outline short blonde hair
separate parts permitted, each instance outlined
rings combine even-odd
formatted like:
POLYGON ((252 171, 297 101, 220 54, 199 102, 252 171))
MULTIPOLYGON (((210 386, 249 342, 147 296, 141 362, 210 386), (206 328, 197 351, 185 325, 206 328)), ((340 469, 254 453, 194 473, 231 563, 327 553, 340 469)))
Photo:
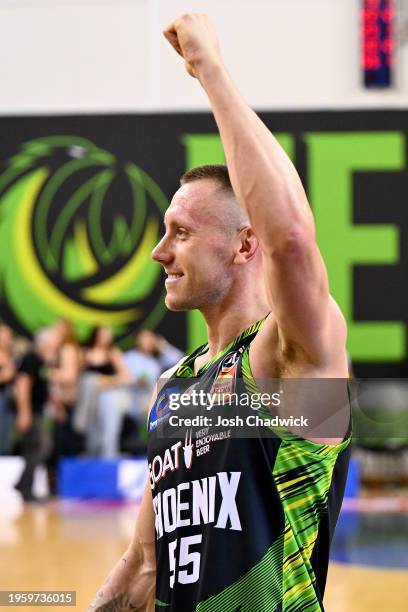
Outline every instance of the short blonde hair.
POLYGON ((190 183, 202 180, 210 180, 214 181, 217 187, 216 191, 221 193, 222 196, 227 196, 228 202, 228 214, 217 215, 220 219, 223 230, 230 234, 234 232, 250 225, 246 212, 237 199, 232 186, 227 166, 220 164, 212 164, 195 167, 191 169, 182 175, 180 179, 180 186, 190 183))

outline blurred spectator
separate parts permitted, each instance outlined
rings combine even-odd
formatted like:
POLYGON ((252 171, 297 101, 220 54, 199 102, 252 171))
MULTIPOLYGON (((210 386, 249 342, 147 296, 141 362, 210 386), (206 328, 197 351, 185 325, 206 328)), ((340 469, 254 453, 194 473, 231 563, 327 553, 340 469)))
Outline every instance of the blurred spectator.
POLYGON ((24 356, 18 370, 15 387, 15 399, 17 412, 16 421, 16 426, 21 435, 20 443, 21 453, 25 461, 25 468, 15 488, 20 491, 25 501, 31 501, 35 500, 32 489, 35 468, 40 464, 44 463, 49 454, 50 446, 46 430, 43 425, 43 412, 48 399, 48 365, 55 360, 58 344, 58 336, 55 330, 51 328, 40 330, 36 335, 34 341, 34 350, 24 356))
POLYGON ((130 376, 124 361, 122 351, 118 348, 114 346, 114 341, 112 332, 110 328, 105 326, 97 326, 92 332, 85 353, 85 371, 100 374, 99 383, 99 387, 108 387, 129 382, 130 376))
POLYGON ((82 436, 75 432, 72 423, 75 406, 78 399, 79 382, 83 360, 81 347, 76 339, 73 327, 67 320, 60 320, 55 323, 54 327, 58 340, 58 349, 54 368, 50 371, 51 391, 51 407, 54 424, 53 431, 53 452, 48 463, 51 489, 54 493, 56 489, 56 470, 58 459, 62 457, 75 455, 84 450, 84 441, 82 436))
POLYGON ((150 330, 145 329, 136 333, 135 338, 135 348, 126 352, 124 356, 125 362, 132 375, 132 400, 131 404, 130 415, 138 420, 146 418, 150 400, 154 387, 162 372, 173 366, 183 357, 183 353, 178 349, 167 342, 163 337, 156 334, 150 330))
POLYGON ((183 353, 171 345, 162 337, 149 330, 141 330, 135 334, 135 348, 125 353, 125 361, 132 375, 133 383, 129 389, 129 407, 124 417, 121 440, 122 449, 133 454, 141 454, 146 452, 146 443, 147 433, 145 425, 150 401, 155 385, 163 371, 173 366, 183 357, 183 353))
POLYGON ((141 416, 145 418, 152 392, 161 372, 161 366, 156 356, 158 353, 157 349, 158 341, 157 336, 149 330, 142 330, 135 335, 135 348, 126 352, 124 355, 125 362, 132 376, 132 401, 131 414, 137 418, 141 416))
POLYGON ((115 457, 118 453, 118 442, 121 422, 126 405, 126 397, 121 386, 131 382, 131 376, 119 348, 114 346, 112 331, 107 327, 97 327, 92 332, 85 355, 85 371, 81 378, 79 399, 74 419, 75 430, 86 434, 86 444, 88 452, 93 455, 100 455, 104 457, 115 457))
POLYGON ((154 333, 150 330, 141 330, 136 335, 136 349, 146 355, 150 355, 156 359, 160 367, 160 374, 166 370, 174 366, 184 355, 184 353, 176 347, 172 345, 163 337, 154 333))
POLYGON ((150 401, 156 383, 161 373, 161 368, 157 359, 153 355, 157 354, 157 336, 148 330, 143 330, 135 335, 135 348, 124 353, 125 362, 132 376, 132 383, 129 387, 128 394, 128 409, 122 427, 122 444, 125 450, 135 454, 142 454, 146 449, 145 424, 150 401))
POLYGON ((36 336, 34 346, 25 338, 16 337, 14 343, 10 328, 0 323, 0 454, 11 452, 15 417, 10 388, 16 376, 15 392, 17 408, 16 430, 21 451, 27 462, 27 467, 17 487, 26 499, 32 498, 32 480, 35 467, 45 460, 45 447, 47 451, 51 490, 58 457, 78 454, 84 450, 94 455, 113 457, 120 453, 121 434, 128 432, 129 450, 135 452, 143 447, 144 426, 150 398, 157 380, 163 371, 175 365, 184 355, 181 351, 150 330, 141 330, 136 334, 134 348, 124 354, 115 346, 111 328, 104 326, 95 327, 85 348, 80 347, 70 321, 59 320, 49 329, 40 330, 36 336), (43 408, 47 402, 53 421, 53 453, 49 453, 50 445, 42 427, 43 408), (19 371, 15 375, 15 362, 19 371))
POLYGON ((59 348, 57 358, 56 365, 51 374, 51 380, 53 384, 53 399, 55 406, 56 420, 60 422, 66 422, 71 420, 70 415, 78 397, 79 379, 83 362, 82 352, 76 337, 72 326, 68 321, 60 320, 54 326, 59 339, 59 348))
POLYGON ((12 351, 12 344, 13 340, 11 328, 3 324, 0 324, 0 455, 8 455, 11 451, 11 440, 13 425, 13 416, 10 403, 10 383, 14 380, 15 369, 12 351))

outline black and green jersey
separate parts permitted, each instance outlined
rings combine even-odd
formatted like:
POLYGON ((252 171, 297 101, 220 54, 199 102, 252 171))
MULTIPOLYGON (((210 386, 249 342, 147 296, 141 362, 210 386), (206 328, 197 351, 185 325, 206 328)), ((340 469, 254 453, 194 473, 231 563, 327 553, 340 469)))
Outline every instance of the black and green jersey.
MULTIPOLYGON (((163 434, 163 426, 173 415, 170 398, 175 397, 180 382, 193 378, 195 388, 232 389, 235 381, 241 378, 253 387, 248 355, 249 347, 263 321, 253 325, 239 336, 223 351, 203 366, 194 377, 194 359, 208 349, 202 346, 185 359, 161 390, 149 416, 148 456, 155 520, 157 572, 156 591, 156 612, 291 612, 324 610, 322 602, 328 566, 329 548, 343 497, 349 456, 349 440, 337 445, 322 445, 294 436, 259 436, 246 439, 231 436, 228 427, 214 427, 202 422, 176 428, 171 436, 163 434)), ((190 404, 178 414, 192 418, 203 411, 190 404)))

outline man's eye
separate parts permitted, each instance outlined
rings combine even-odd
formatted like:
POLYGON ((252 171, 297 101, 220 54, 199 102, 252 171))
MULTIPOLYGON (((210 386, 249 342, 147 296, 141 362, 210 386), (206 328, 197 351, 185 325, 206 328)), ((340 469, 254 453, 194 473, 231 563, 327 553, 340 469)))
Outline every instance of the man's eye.
POLYGON ((188 237, 187 236, 187 232, 186 230, 182 228, 178 228, 176 231, 176 233, 177 237, 184 238, 188 237))

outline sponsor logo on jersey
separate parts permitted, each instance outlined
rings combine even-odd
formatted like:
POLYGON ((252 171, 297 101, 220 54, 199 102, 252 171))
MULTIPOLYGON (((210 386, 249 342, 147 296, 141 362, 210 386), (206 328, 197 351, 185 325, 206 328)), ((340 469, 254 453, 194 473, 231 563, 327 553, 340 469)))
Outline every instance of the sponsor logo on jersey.
POLYGON ((156 486, 169 472, 172 473, 181 467, 180 454, 181 449, 183 452, 183 458, 185 469, 191 469, 193 458, 193 450, 195 445, 192 441, 192 430, 186 431, 184 443, 184 447, 182 441, 177 442, 165 450, 163 458, 157 454, 149 465, 150 484, 153 491, 156 487, 156 486))

